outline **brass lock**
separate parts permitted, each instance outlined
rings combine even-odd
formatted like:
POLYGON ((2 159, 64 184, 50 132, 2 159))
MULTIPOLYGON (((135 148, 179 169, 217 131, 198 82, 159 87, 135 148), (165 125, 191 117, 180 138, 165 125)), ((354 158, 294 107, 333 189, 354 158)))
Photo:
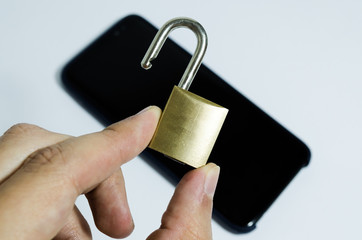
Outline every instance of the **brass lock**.
POLYGON ((203 27, 197 21, 187 18, 176 18, 167 22, 158 32, 152 42, 141 63, 142 68, 149 69, 153 65, 149 62, 156 58, 170 32, 176 28, 183 27, 189 28, 196 34, 198 43, 195 52, 190 61, 178 85, 174 87, 162 114, 155 133, 149 145, 150 148, 162 153, 170 158, 192 166, 196 168, 205 165, 214 145, 222 126, 228 112, 228 109, 216 104, 193 93, 187 91, 189 88, 200 66, 207 47, 207 36, 203 27))

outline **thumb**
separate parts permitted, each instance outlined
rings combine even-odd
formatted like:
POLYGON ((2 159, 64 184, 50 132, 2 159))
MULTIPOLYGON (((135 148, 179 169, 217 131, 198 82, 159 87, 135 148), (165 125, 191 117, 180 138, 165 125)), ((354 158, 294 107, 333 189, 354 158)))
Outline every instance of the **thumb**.
POLYGON ((220 169, 217 165, 210 163, 202 167, 191 171, 184 176, 178 185, 166 211, 162 218, 161 227, 149 236, 148 240, 153 240, 158 239, 162 240, 185 239, 211 240, 212 238, 211 222, 213 198, 217 183, 220 169))

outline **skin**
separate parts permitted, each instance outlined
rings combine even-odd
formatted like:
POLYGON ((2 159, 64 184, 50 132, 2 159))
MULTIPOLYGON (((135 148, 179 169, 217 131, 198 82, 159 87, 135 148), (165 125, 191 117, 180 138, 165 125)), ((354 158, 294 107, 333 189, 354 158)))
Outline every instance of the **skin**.
MULTIPOLYGON (((157 125, 161 111, 156 107, 149 107, 137 114, 114 124, 99 132, 76 137, 51 132, 34 125, 26 124, 19 124, 12 127, 0 137, 0 239, 91 239, 91 231, 85 219, 74 204, 77 197, 82 194, 86 196, 92 211, 97 228, 104 233, 113 238, 125 238, 133 231, 134 225, 127 201, 124 180, 120 166, 132 159, 145 149, 149 143, 157 125)), ((162 218, 160 228, 151 233, 147 240, 159 239, 157 240, 189 239, 208 240, 212 239, 211 220, 213 197, 219 174, 219 166, 210 163, 202 167, 188 172, 182 179, 178 185, 166 211, 162 218)))

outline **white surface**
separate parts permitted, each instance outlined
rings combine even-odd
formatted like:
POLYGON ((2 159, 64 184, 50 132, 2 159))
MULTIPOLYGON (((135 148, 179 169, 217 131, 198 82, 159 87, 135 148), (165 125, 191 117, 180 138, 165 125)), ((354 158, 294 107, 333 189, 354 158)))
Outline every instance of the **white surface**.
MULTIPOLYGON (((112 0, 104 1, 40 1, 0 0, 0 132, 19 122, 35 123, 50 130, 77 135, 99 130, 103 127, 78 105, 61 87, 57 79, 61 67, 80 50, 117 20, 131 13, 140 14, 159 27, 168 19, 178 16, 188 16, 196 19, 203 24, 209 35, 209 45, 204 63, 307 143, 313 152, 310 166, 301 172, 261 219, 254 232, 242 235, 231 234, 213 222, 214 239, 361 239, 362 191, 362 146, 362 89, 362 1, 352 1, 231 1, 226 4, 221 1, 207 1, 200 3, 193 0, 179 2, 145 1, 129 2, 112 0)), ((159 226, 161 216, 166 207, 174 188, 142 160, 137 158, 123 167, 127 185, 129 201, 136 225, 135 231, 128 239, 143 239, 159 226)), ((175 32, 171 37, 192 52, 196 44, 192 35, 175 32)), ((77 203, 91 224, 95 239, 107 239, 94 228, 89 210, 84 199, 80 198, 77 203)))

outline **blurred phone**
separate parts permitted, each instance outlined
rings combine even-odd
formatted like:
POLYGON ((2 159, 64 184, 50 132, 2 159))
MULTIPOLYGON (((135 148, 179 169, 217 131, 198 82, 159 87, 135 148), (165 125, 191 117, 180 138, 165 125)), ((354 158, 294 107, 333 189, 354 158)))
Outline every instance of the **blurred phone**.
MULTIPOLYGON (((300 170, 310 162, 310 152, 307 146, 240 93, 202 64, 189 90, 230 110, 208 161, 218 164, 222 169, 214 199, 214 219, 230 231, 238 233, 251 231, 263 214, 300 170)), ((192 56, 171 40, 167 40, 154 64, 153 68, 147 71, 141 68, 140 63, 158 29, 139 16, 130 15, 119 21, 71 60, 63 69, 61 77, 66 90, 83 106, 103 124, 108 125, 134 114, 146 106, 155 105, 164 108, 173 86, 177 85, 191 57, 192 56)), ((176 184, 191 167, 171 160, 159 153, 147 148, 140 156, 168 179, 176 184)), ((147 181, 146 175, 143 181, 147 181)))

